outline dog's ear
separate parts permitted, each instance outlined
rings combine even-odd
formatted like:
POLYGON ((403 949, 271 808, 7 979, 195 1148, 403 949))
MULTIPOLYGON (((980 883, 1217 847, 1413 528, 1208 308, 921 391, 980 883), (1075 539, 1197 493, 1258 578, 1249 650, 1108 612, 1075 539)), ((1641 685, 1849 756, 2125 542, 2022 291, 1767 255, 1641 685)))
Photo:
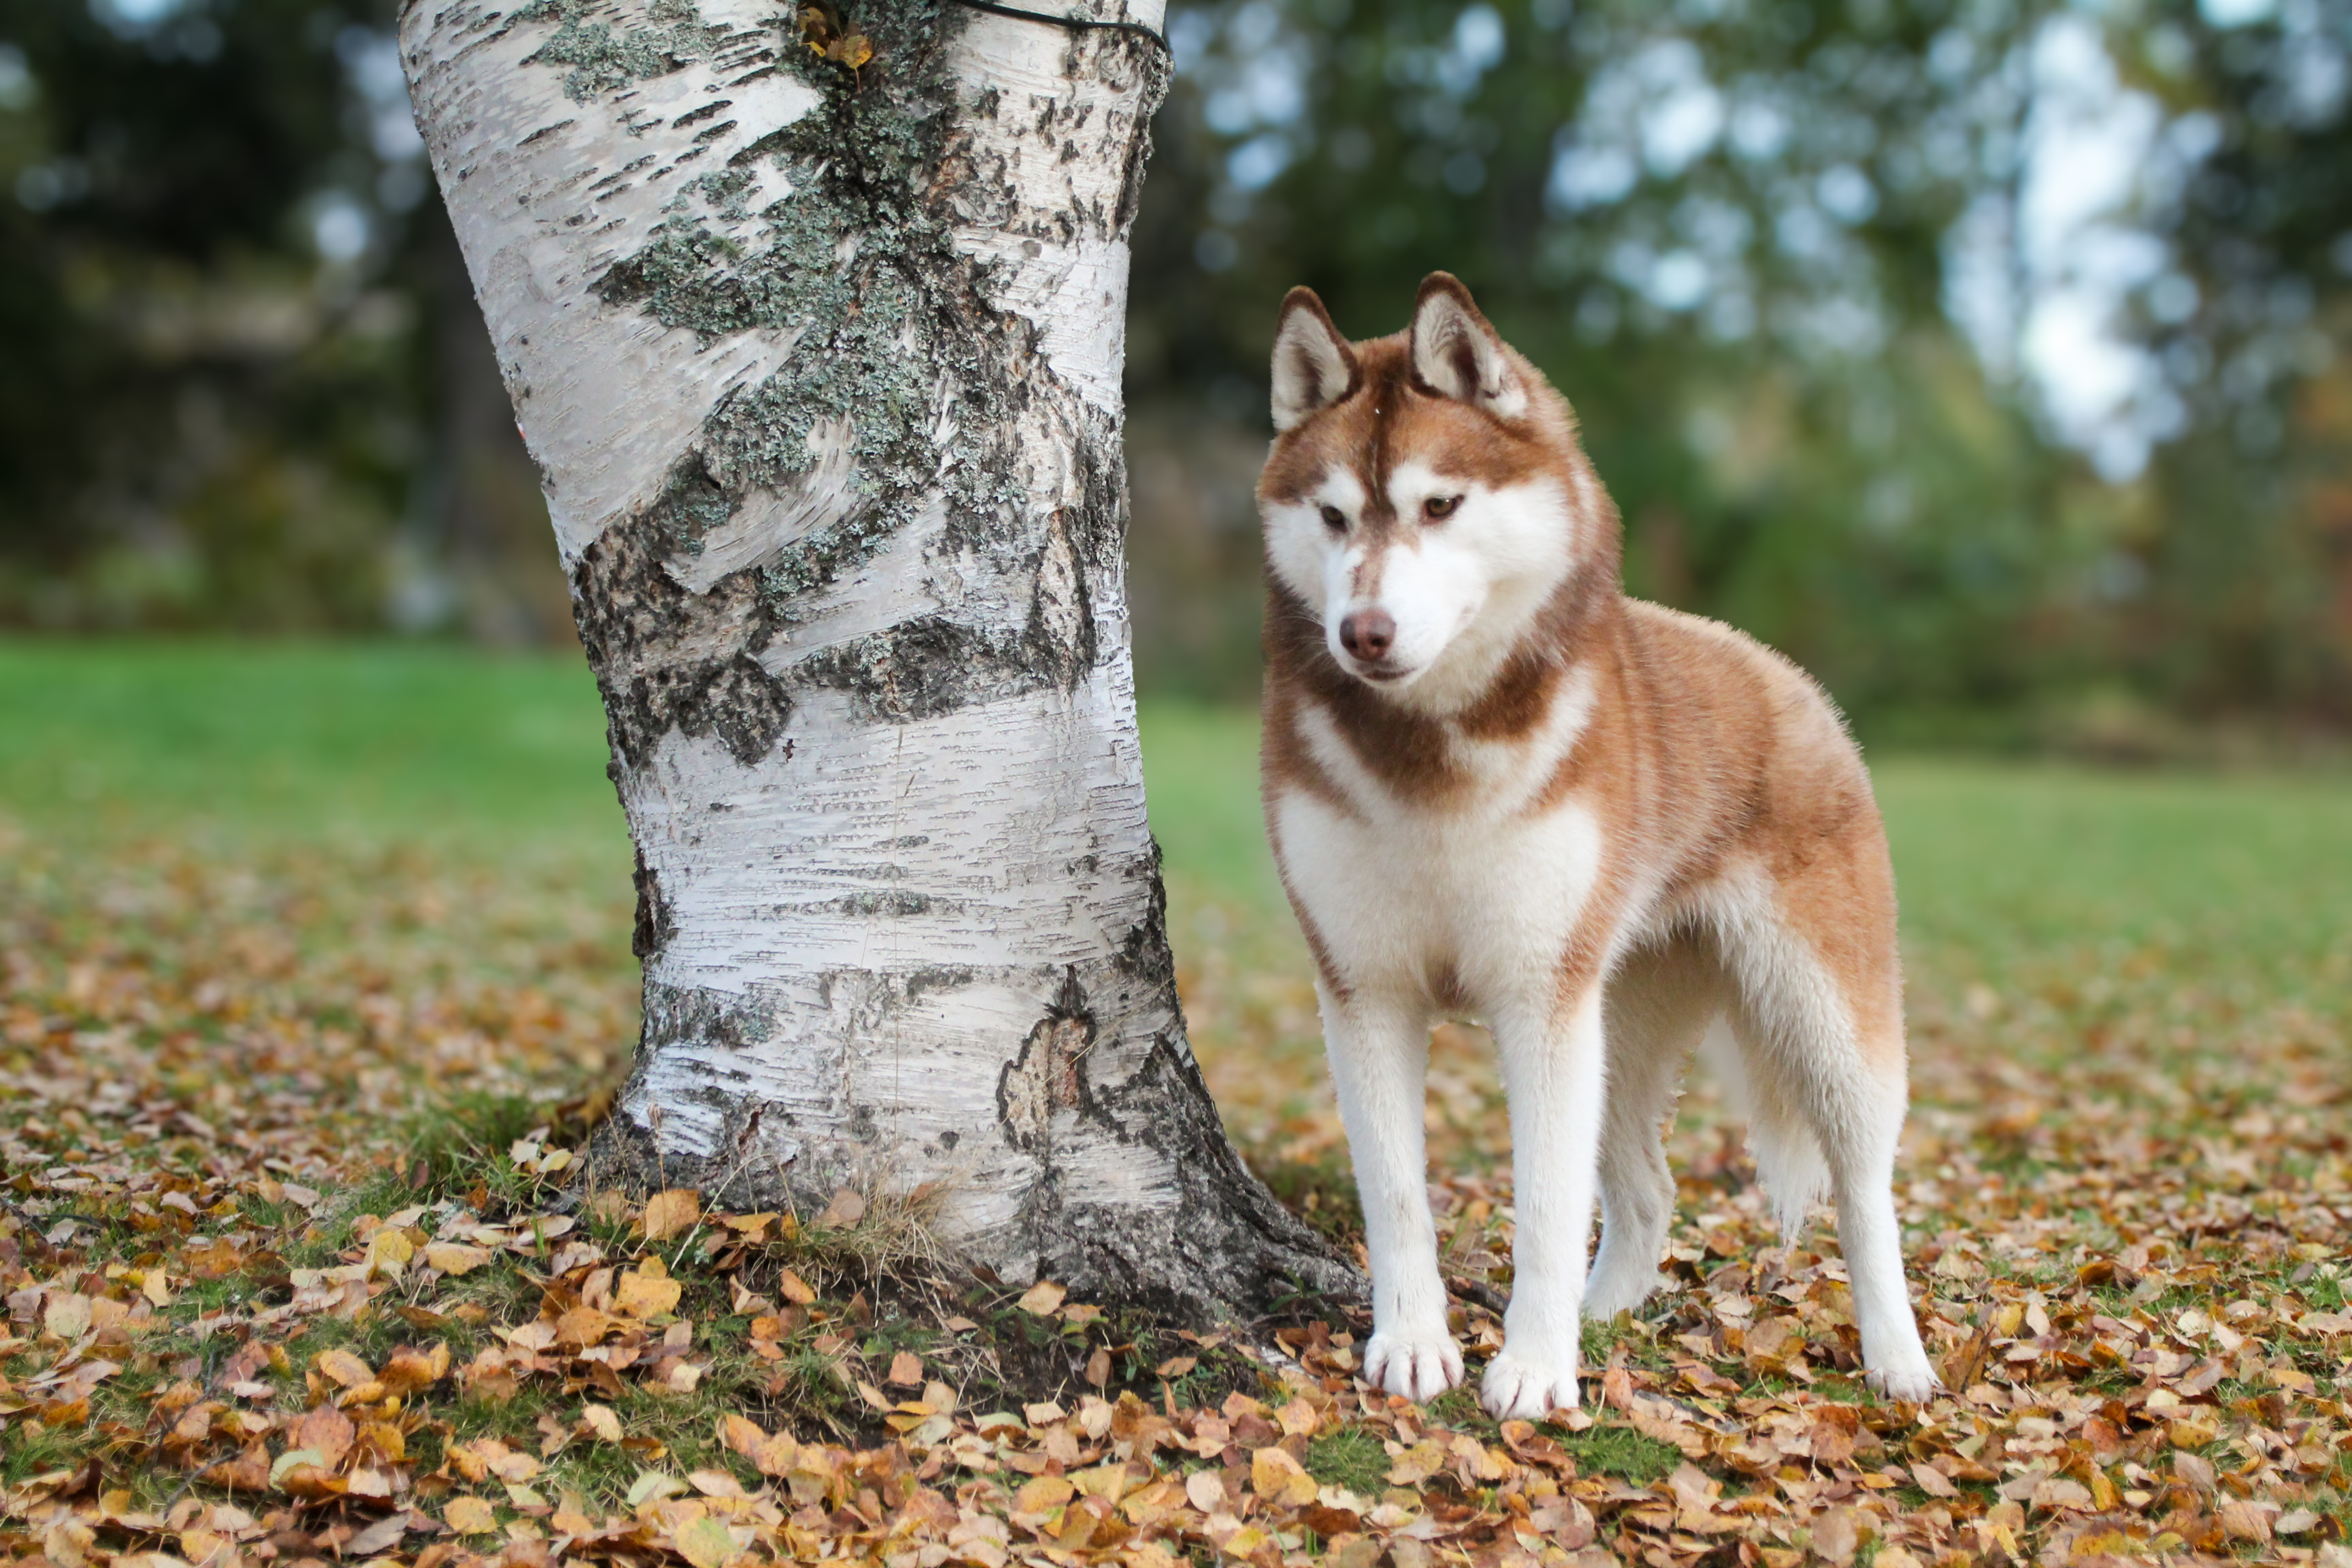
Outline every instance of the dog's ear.
POLYGON ((1465 287, 1450 273, 1432 272, 1421 285, 1410 332, 1411 360, 1416 379, 1428 392, 1480 407, 1507 420, 1526 414, 1528 395, 1497 334, 1476 306, 1465 287))
POLYGON ((1295 287, 1285 299, 1272 355, 1271 404, 1273 422, 1279 432, 1293 430, 1316 411, 1341 401, 1357 388, 1360 377, 1354 353, 1335 327, 1318 297, 1309 288, 1295 287))

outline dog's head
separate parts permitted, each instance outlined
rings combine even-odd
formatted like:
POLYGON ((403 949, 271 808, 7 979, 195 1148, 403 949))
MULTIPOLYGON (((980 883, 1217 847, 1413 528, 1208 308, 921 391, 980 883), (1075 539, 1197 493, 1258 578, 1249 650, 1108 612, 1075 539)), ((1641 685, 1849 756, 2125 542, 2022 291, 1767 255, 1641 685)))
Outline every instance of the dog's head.
POLYGON ((1342 337, 1313 291, 1296 288, 1285 300, 1272 358, 1272 413, 1278 432, 1257 490, 1272 579, 1321 621, 1326 647, 1342 669, 1379 689, 1400 694, 1418 686, 1429 694, 1493 668, 1546 602, 1581 569, 1614 569, 1614 522, 1580 451, 1570 409, 1530 364, 1500 340, 1458 279, 1438 272, 1424 280, 1407 331, 1355 344, 1342 337))

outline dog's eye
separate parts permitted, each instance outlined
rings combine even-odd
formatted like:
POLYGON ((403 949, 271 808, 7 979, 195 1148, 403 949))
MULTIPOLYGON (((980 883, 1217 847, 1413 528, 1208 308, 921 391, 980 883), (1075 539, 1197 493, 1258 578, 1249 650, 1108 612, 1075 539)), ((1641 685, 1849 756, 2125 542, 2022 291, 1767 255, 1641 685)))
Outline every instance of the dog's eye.
POLYGON ((1453 514, 1459 506, 1462 497, 1456 496, 1433 497, 1424 501, 1424 516, 1431 521, 1444 520, 1453 514))
POLYGON ((1348 523, 1345 515, 1335 506, 1326 505, 1320 508, 1320 516, 1325 524, 1335 532, 1345 532, 1348 523))

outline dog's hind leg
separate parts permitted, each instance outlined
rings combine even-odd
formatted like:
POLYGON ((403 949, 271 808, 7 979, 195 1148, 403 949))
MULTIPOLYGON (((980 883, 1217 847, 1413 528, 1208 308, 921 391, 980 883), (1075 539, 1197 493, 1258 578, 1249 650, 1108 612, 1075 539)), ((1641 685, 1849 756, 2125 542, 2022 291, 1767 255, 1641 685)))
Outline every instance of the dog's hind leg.
POLYGON ((1601 1241, 1582 1306, 1585 1318, 1601 1321, 1639 1306, 1663 1282, 1657 1268, 1674 1213, 1675 1189, 1664 1154, 1662 1123, 1670 1112, 1680 1077, 1704 1032, 1726 1005, 1721 971, 1709 942, 1680 936, 1631 954, 1609 982, 1605 1008, 1607 1076, 1600 1165, 1601 1241))
POLYGON ((1884 864, 1883 847, 1875 861, 1822 855, 1795 885, 1754 883, 1730 902, 1719 929, 1735 995, 1730 1016, 1754 1108, 1751 1143, 1790 1241, 1823 1177, 1836 1205, 1840 1242, 1850 1280, 1868 1384, 1887 1398, 1921 1402, 1938 1385, 1917 1331, 1905 1280, 1891 1178, 1908 1100, 1898 969, 1894 941, 1891 884, 1875 899, 1884 864))

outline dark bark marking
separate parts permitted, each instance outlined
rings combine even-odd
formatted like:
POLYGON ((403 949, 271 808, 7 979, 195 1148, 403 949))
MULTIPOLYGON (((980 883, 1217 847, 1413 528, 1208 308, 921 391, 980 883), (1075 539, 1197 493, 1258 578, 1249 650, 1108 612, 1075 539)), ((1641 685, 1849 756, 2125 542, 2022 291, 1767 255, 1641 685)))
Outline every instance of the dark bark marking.
POLYGON ((857 715, 868 721, 899 723, 945 715, 974 702, 1017 695, 1053 684, 1059 679, 1059 668, 1042 658, 1026 633, 1016 636, 960 624, 939 616, 929 616, 814 653, 788 668, 795 685, 840 690, 851 696, 857 715))
POLYGON ((1129 928, 1115 961, 1118 972, 1139 984, 1162 994, 1181 1022, 1181 1013, 1175 991, 1175 968, 1166 927, 1167 898, 1161 870, 1163 853, 1155 837, 1151 838, 1149 858, 1133 863, 1128 875, 1148 879, 1150 897, 1145 918, 1129 928))
POLYGON ((573 570, 573 601, 582 639, 604 695, 614 752, 632 771, 646 765, 663 735, 674 729, 689 737, 718 735, 736 760, 748 766, 768 756, 782 738, 793 708, 787 687, 751 657, 773 634, 773 618, 760 606, 744 574, 729 578, 709 595, 695 595, 677 584, 662 563, 677 530, 676 510, 692 504, 690 492, 667 517, 653 516, 635 529, 614 528, 589 546, 573 570), (706 647, 730 644, 747 649, 723 658, 681 656, 681 645, 706 647))
POLYGON ((633 877, 636 896, 635 914, 632 940, 632 953, 642 961, 655 957, 664 949, 677 930, 672 911, 661 889, 657 874, 647 865, 641 848, 635 851, 633 877))
POLYGON ((1047 541, 1039 552, 1034 590, 1024 637, 1035 663, 1065 689, 1075 689, 1093 668, 1098 649, 1091 595, 1069 531, 1067 510, 1056 510, 1049 522, 1047 541))

